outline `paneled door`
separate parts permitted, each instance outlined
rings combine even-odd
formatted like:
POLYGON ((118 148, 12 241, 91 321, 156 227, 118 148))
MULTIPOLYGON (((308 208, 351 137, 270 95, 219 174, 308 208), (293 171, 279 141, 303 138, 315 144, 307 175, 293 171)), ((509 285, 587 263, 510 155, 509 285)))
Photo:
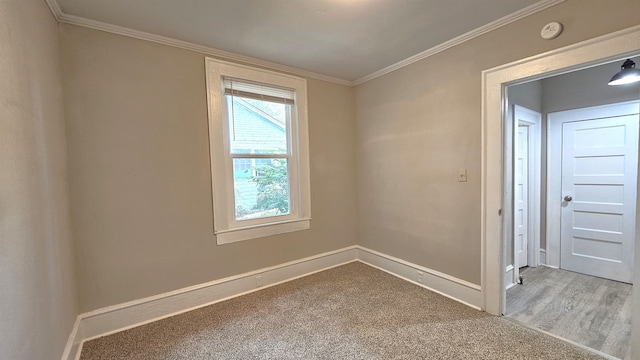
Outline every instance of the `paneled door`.
POLYGON ((561 217, 560 262, 561 268, 586 274, 624 282, 631 283, 633 275, 638 147, 638 114, 617 115, 606 111, 606 107, 600 107, 589 116, 584 116, 585 112, 568 111, 562 122, 562 154, 561 199, 555 199, 561 203, 561 217))
POLYGON ((529 129, 530 127, 519 125, 517 132, 515 148, 516 148, 514 176, 514 183, 515 187, 514 192, 514 214, 515 260, 515 267, 520 268, 528 265, 528 241, 530 221, 528 212, 529 208, 529 129))

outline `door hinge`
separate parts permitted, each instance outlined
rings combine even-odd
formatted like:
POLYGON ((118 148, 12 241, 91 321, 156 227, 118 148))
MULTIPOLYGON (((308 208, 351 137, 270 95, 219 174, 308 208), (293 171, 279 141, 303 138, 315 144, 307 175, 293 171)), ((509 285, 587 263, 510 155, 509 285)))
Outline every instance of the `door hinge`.
POLYGON ((498 211, 498 215, 501 216, 502 214, 502 209, 499 209, 498 211))

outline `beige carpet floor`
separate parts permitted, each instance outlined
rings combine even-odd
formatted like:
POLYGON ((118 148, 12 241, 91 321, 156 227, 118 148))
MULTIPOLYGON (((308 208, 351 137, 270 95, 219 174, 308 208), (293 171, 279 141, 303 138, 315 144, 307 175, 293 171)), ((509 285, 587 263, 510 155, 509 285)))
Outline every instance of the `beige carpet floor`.
POLYGON ((554 338, 521 326, 509 320, 478 311, 361 263, 351 263, 276 286, 104 337, 86 342, 82 348, 81 360, 116 359, 413 359, 602 359, 598 356, 554 338))

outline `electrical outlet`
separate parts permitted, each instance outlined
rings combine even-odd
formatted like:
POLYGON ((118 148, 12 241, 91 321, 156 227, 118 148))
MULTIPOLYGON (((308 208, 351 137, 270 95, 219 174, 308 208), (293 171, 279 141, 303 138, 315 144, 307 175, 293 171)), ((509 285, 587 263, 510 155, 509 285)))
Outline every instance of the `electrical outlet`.
POLYGON ((423 282, 423 276, 424 274, 422 272, 418 271, 417 274, 418 282, 422 284, 423 282))
POLYGON ((257 275, 256 278, 256 287, 262 287, 263 285, 263 276, 261 275, 257 275))

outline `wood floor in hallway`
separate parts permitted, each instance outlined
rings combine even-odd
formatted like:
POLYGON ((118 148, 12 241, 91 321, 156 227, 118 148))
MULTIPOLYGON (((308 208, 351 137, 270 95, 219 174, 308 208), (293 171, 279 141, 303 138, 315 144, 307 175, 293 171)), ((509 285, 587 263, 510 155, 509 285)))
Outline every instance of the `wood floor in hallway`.
POLYGON ((523 285, 517 285, 507 290, 507 303, 506 316, 529 325, 622 359, 630 359, 632 285, 558 269, 542 266, 535 268, 524 268, 520 271, 524 279, 523 285))

